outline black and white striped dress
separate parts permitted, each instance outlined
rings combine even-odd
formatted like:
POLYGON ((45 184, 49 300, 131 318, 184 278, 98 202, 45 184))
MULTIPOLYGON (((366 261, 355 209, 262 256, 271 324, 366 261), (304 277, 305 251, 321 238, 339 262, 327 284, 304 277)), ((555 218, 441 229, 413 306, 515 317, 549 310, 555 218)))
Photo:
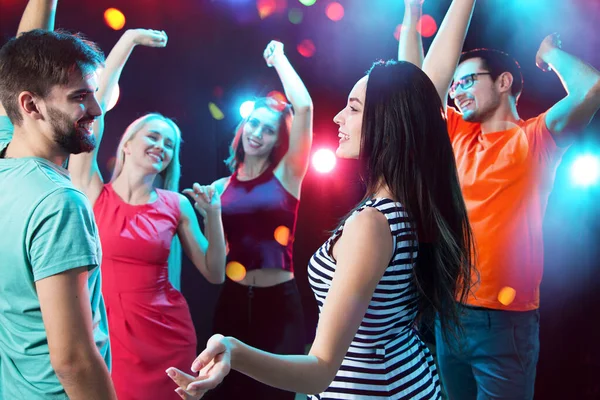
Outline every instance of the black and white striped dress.
MULTIPOLYGON (((417 256, 416 235, 401 204, 388 199, 381 198, 368 201, 354 213, 358 213, 366 207, 374 207, 386 216, 392 234, 395 251, 389 265, 377 286, 365 315, 336 376, 328 389, 319 395, 308 396, 313 399, 441 399, 439 380, 433 358, 425 345, 418 336, 414 328, 414 323, 417 312, 417 290, 411 273, 417 256)), ((308 270, 309 282, 315 295, 320 312, 324 304, 337 266, 331 255, 331 248, 343 231, 342 225, 317 251, 310 260, 308 270)))

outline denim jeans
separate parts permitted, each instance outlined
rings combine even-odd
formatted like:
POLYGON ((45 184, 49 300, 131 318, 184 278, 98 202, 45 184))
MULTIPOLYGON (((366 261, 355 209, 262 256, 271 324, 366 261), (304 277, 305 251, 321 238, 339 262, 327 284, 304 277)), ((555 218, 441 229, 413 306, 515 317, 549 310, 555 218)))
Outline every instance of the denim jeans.
POLYGON ((436 318, 436 342, 439 371, 444 390, 450 400, 485 400, 489 399, 500 400, 527 400, 533 398, 536 369, 539 352, 539 310, 522 312, 498 310, 460 306, 460 319, 463 330, 460 335, 448 334, 447 341, 443 338, 440 322, 436 318))

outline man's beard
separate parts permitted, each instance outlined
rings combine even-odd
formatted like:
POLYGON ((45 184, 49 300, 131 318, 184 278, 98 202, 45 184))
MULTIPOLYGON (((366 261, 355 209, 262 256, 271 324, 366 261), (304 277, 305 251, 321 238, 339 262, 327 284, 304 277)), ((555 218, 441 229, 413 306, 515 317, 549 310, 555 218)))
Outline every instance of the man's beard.
POLYGON ((476 109, 474 112, 468 113, 462 117, 466 122, 478 123, 483 123, 495 114, 496 110, 500 107, 500 97, 501 96, 497 95, 481 108, 476 109))
POLYGON ((48 112, 50 123, 53 129, 53 138, 55 142, 69 154, 79 154, 83 152, 90 152, 95 149, 96 145, 95 135, 89 135, 82 129, 77 129, 77 124, 71 120, 67 114, 57 109, 49 107, 48 112))

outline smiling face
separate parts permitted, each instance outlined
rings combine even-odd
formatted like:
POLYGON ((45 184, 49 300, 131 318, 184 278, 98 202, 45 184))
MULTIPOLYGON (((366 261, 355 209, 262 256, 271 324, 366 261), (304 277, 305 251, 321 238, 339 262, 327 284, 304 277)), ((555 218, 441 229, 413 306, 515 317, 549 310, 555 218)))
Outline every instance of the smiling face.
POLYGON ((463 115, 463 120, 471 122, 483 122, 496 112, 501 103, 502 97, 497 83, 501 77, 494 82, 488 71, 484 68, 483 63, 481 58, 472 58, 461 63, 457 68, 454 77, 454 82, 460 82, 466 79, 473 79, 471 87, 464 89, 458 84, 455 92, 452 96, 456 105, 463 115))
POLYGON ((169 164, 173 158, 176 144, 180 139, 171 127, 164 121, 160 119, 152 119, 145 123, 142 128, 129 139, 124 146, 122 150, 126 153, 125 161, 133 163, 137 166, 149 172, 156 173, 162 172, 169 164))
POLYGON ((261 107, 253 111, 244 125, 242 133, 242 143, 244 152, 246 156, 261 158, 268 158, 277 143, 280 124, 280 114, 277 112, 266 107, 261 107))
POLYGON ((101 115, 102 111, 95 97, 97 86, 96 74, 91 73, 82 78, 80 74, 73 73, 68 85, 56 85, 42 101, 47 115, 48 128, 44 130, 48 132, 53 141, 69 154, 76 154, 92 151, 97 144, 92 129, 95 118, 101 115))
POLYGON ((339 125, 338 137, 340 138, 338 147, 336 151, 336 155, 341 158, 358 159, 360 154, 363 115, 368 77, 367 75, 358 81, 350 92, 346 107, 337 114, 334 118, 334 122, 339 125))

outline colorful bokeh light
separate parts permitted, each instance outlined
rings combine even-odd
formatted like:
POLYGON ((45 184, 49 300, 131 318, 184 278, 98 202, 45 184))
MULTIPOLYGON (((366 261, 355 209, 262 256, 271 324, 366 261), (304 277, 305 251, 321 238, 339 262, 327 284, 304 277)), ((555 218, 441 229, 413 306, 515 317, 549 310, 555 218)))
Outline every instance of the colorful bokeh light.
POLYGON ((254 109, 254 101, 249 100, 242 103, 239 110, 240 114, 242 118, 246 118, 250 116, 250 115, 254 109))
POLYGON ((211 116, 216 120, 220 120, 224 119, 224 114, 221 110, 214 102, 210 102, 208 106, 211 116))
POLYGON ((340 3, 336 2, 331 2, 333 3, 328 4, 325 12, 328 18, 333 21, 340 21, 344 16, 344 8, 340 3))
POLYGON ((123 28, 126 22, 124 14, 119 10, 115 8, 108 8, 104 13, 104 18, 105 22, 108 26, 114 30, 119 30, 123 28))
POLYGON ((304 57, 310 58, 314 55, 316 51, 316 47, 312 41, 308 39, 305 39, 298 44, 297 49, 298 52, 304 57))
POLYGON ((505 306, 507 306, 511 304, 514 300, 516 295, 516 290, 510 287, 505 287, 500 290, 500 291, 498 295, 498 301, 505 306))
POLYGON ((402 30, 402 24, 398 24, 395 29, 394 34, 393 34, 395 39, 398 40, 400 39, 401 32, 402 30))
POLYGON ((219 99, 224 95, 224 89, 220 86, 216 86, 213 90, 213 96, 214 96, 219 99))
POLYGON ((332 150, 326 149, 318 149, 314 154, 312 158, 312 162, 313 166, 318 172, 322 173, 326 173, 331 172, 334 168, 336 164, 336 159, 335 154, 332 150))
POLYGON ((299 24, 302 22, 303 18, 303 11, 297 8, 291 8, 288 13, 288 17, 289 21, 293 24, 299 24))
POLYGON ((277 242, 281 245, 283 246, 287 246, 289 242, 290 238, 290 231, 288 227, 284 226, 280 226, 275 229, 274 233, 274 237, 277 242))
POLYGON ((245 278, 246 274, 246 269, 242 264, 238 262, 232 261, 233 262, 229 262, 226 266, 226 273, 227 277, 232 280, 237 282, 242 280, 245 278))
POLYGON ((437 24, 435 20, 432 16, 426 14, 422 16, 418 23, 417 28, 418 32, 424 37, 431 37, 436 33, 437 29, 437 24))
POLYGON ((277 101, 280 102, 287 102, 287 100, 286 96, 282 93, 276 90, 269 92, 267 95, 268 98, 272 98, 277 101))
POLYGON ((585 155, 578 156, 572 165, 571 172, 571 176, 572 180, 576 185, 585 187, 595 185, 600 178, 600 159, 594 155, 590 154, 583 154, 585 155))
POLYGON ((267 18, 275 12, 277 8, 277 4, 275 0, 257 0, 257 8, 259 15, 260 18, 263 19, 267 18))

